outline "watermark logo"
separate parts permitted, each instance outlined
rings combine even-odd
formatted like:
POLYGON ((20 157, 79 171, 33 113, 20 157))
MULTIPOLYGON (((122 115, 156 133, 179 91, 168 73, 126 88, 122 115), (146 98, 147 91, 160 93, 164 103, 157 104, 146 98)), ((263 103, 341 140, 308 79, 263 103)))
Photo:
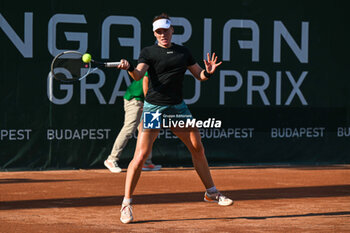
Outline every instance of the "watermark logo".
POLYGON ((143 128, 146 129, 160 129, 161 127, 161 112, 160 114, 158 109, 156 112, 144 112, 144 114, 143 119, 144 117, 143 128))
POLYGON ((206 120, 198 120, 194 118, 192 118, 192 115, 180 115, 178 114, 174 115, 170 115, 159 113, 158 109, 157 112, 144 112, 144 119, 143 128, 145 129, 149 129, 172 128, 221 128, 222 123, 221 120, 218 120, 214 118, 209 118, 206 120))

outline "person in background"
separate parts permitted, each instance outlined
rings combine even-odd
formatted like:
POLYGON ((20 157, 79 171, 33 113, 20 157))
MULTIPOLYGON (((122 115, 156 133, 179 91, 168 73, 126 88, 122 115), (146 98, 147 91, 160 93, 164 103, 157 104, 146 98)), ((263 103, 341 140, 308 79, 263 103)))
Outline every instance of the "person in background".
MULTIPOLYGON (((107 159, 104 161, 104 165, 113 173, 119 173, 123 170, 117 165, 121 155, 121 154, 127 143, 134 133, 139 125, 143 109, 144 97, 148 90, 148 76, 146 72, 145 77, 138 81, 133 81, 128 87, 124 96, 124 109, 125 113, 124 118, 124 124, 115 141, 111 152, 107 159)), ((160 165, 154 165, 152 161, 152 152, 150 152, 143 166, 142 170, 147 171, 153 171, 160 170, 162 166, 160 165)))

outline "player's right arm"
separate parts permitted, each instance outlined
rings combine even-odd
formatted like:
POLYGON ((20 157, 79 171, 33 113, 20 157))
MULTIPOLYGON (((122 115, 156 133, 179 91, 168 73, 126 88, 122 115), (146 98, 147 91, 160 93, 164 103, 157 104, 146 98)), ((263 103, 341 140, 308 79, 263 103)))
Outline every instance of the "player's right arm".
POLYGON ((135 80, 137 81, 142 79, 144 76, 149 67, 146 63, 139 63, 136 68, 132 71, 130 71, 128 70, 129 75, 135 80))
POLYGON ((149 80, 148 76, 145 75, 143 78, 143 90, 144 96, 145 98, 148 91, 148 84, 149 80))
POLYGON ((126 60, 125 59, 121 59, 120 64, 117 68, 120 69, 128 70, 129 75, 135 80, 137 81, 141 80, 144 76, 149 67, 146 63, 139 63, 136 68, 132 69, 133 66, 126 60))

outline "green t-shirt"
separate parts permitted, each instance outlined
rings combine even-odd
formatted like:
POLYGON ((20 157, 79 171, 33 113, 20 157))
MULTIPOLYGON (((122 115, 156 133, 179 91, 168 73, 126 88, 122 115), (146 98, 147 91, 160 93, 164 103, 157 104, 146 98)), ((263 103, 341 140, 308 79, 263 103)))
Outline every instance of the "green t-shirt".
MULTIPOLYGON (((143 77, 141 80, 137 81, 133 81, 128 87, 124 96, 124 99, 129 100, 133 99, 134 98, 137 100, 144 101, 143 84, 143 77)), ((147 75, 147 71, 145 75, 146 77, 147 75)))

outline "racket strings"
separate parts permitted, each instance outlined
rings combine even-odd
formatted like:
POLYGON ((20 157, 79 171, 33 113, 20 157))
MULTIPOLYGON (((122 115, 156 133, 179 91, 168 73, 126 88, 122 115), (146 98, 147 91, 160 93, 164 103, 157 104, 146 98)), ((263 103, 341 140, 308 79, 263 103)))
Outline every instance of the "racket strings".
POLYGON ((99 67, 95 67, 95 68, 85 74, 78 79, 81 80, 83 79, 88 75, 92 73, 98 69, 99 69, 99 67))
POLYGON ((82 79, 84 77, 90 72, 90 63, 85 63, 81 60, 81 56, 78 57, 76 56, 72 58, 66 58, 68 54, 64 54, 64 56, 58 57, 55 60, 52 66, 52 69, 53 75, 56 79, 66 81, 82 79))

